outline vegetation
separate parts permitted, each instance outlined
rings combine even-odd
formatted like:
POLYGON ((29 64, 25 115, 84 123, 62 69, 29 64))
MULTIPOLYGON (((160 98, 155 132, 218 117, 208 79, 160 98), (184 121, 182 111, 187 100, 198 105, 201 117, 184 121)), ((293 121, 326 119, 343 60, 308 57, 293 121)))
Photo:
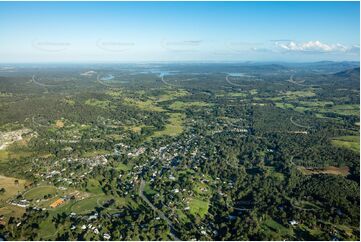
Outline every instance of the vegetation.
POLYGON ((79 74, 89 71, 83 66, 49 68, 49 66, 26 67, 18 66, 13 73, 1 72, 0 78, 0 234, 7 240, 175 240, 354 240, 359 241, 360 210, 359 121, 359 69, 343 70, 355 63, 327 63, 275 65, 262 64, 157 64, 162 71, 173 71, 163 80, 150 65, 93 65, 95 73, 105 73, 110 69, 115 79, 96 82, 93 77, 79 74), (29 81, 35 71, 41 73, 46 86, 29 81), (226 73, 244 73, 228 80, 226 73), (335 69, 345 71, 329 74, 335 69))

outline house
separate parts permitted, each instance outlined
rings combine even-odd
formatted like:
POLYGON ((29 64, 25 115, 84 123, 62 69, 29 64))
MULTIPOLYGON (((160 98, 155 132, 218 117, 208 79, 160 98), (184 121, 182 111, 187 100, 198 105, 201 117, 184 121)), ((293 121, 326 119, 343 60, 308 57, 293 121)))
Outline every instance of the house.
POLYGON ((105 233, 103 236, 104 239, 109 240, 111 237, 109 234, 105 233))
POLYGON ((55 208, 64 203, 65 201, 64 200, 60 198, 61 199, 58 199, 51 204, 50 205, 51 208, 55 208))
POLYGON ((294 220, 292 220, 288 222, 293 226, 298 224, 298 222, 294 220))
POLYGON ((94 220, 98 218, 98 213, 96 213, 94 214, 90 216, 89 216, 88 220, 94 220))
POLYGON ((18 201, 13 201, 9 204, 13 204, 12 205, 21 207, 25 208, 29 206, 29 202, 26 200, 22 200, 18 201))

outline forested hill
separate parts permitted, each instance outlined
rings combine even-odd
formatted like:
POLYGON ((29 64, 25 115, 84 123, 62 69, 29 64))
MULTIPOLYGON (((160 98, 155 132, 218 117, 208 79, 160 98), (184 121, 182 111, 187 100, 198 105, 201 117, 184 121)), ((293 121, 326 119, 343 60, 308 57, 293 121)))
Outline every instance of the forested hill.
POLYGON ((334 75, 338 77, 354 79, 354 80, 358 80, 359 82, 360 78, 360 67, 356 68, 350 69, 344 71, 338 72, 335 74, 334 75))

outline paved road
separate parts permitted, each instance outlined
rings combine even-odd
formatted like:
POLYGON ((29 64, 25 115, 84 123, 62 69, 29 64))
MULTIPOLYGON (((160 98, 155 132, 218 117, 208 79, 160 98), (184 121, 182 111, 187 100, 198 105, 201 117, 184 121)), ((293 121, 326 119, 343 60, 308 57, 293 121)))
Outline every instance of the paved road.
POLYGON ((180 239, 171 231, 175 231, 173 225, 173 223, 166 217, 164 213, 155 207, 146 197, 143 193, 145 184, 145 182, 142 178, 139 190, 139 196, 146 202, 148 206, 152 208, 152 210, 156 212, 159 216, 161 218, 167 223, 170 228, 170 233, 171 237, 175 240, 180 241, 180 239))
POLYGON ((293 117, 290 117, 290 119, 291 123, 295 125, 296 126, 303 128, 310 129, 310 126, 305 126, 297 123, 293 121, 293 117))
POLYGON ((231 85, 234 86, 239 87, 243 87, 244 85, 237 84, 232 82, 232 81, 229 80, 229 76, 231 75, 227 75, 225 78, 226 82, 231 85))
POLYGON ((305 87, 312 87, 312 85, 308 85, 299 83, 294 80, 293 79, 293 75, 291 75, 289 80, 286 80, 289 82, 293 84, 305 87))
POLYGON ((60 86, 58 85, 50 84, 46 84, 38 82, 35 77, 35 75, 33 75, 32 78, 31 82, 32 82, 37 85, 44 87, 51 87, 60 86))

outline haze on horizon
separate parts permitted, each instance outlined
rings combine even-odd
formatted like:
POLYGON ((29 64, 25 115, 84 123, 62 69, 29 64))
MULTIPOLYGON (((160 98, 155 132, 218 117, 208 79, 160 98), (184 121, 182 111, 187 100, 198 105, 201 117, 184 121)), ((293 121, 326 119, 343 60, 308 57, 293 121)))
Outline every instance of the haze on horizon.
POLYGON ((0 39, 0 63, 19 62, 127 62, 170 61, 283 61, 301 62, 329 60, 334 61, 359 61, 360 23, 359 2, 130 2, 0 2, 0 26, 2 33, 0 39))

